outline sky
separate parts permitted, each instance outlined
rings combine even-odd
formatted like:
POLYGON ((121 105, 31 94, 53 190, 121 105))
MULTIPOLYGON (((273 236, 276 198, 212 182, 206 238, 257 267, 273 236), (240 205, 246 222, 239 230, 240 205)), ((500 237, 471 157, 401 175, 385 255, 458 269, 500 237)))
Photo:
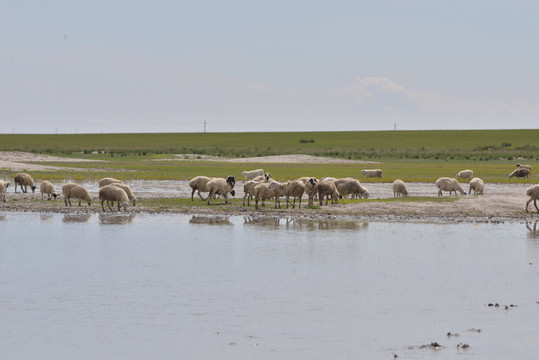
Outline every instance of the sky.
POLYGON ((201 0, 197 1, 32 1, 0 1, 0 133, 204 132, 328 131, 539 128, 539 0, 486 1, 482 0, 272 1, 201 0))

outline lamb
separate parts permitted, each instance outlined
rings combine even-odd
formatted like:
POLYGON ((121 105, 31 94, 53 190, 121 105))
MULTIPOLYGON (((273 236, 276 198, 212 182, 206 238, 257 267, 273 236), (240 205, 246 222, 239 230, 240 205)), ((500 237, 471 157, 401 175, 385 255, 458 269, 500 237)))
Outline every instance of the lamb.
POLYGON ((98 181, 98 184, 100 188, 110 184, 116 183, 120 183, 122 184, 124 183, 120 180, 108 177, 107 178, 103 178, 98 181))
POLYGON ((459 191, 462 195, 466 195, 462 188, 456 179, 452 178, 445 177, 441 177, 435 183, 439 190, 438 192, 438 196, 442 196, 442 191, 449 191, 449 195, 451 196, 451 192, 455 191, 455 196, 457 191, 459 191))
POLYGON ((258 176, 260 176, 264 175, 264 170, 262 169, 256 169, 258 170, 246 171, 242 171, 242 176, 244 176, 245 180, 251 180, 258 176))
POLYGON ((476 196, 477 195, 483 195, 484 185, 484 183, 482 179, 476 177, 472 179, 469 184, 469 192, 468 192, 471 196, 473 190, 476 196))
POLYGON ((30 186, 34 194, 36 187, 34 181, 30 175, 26 173, 19 173, 14 176, 15 187, 15 193, 17 193, 17 185, 20 185, 20 187, 23 193, 27 193, 27 187, 30 186))
POLYGON ((456 174, 457 179, 458 178, 462 178, 463 179, 467 178, 468 179, 472 179, 473 177, 473 170, 463 170, 456 174))
POLYGON ((6 203, 6 197, 7 189, 9 186, 10 185, 9 182, 0 180, 0 200, 6 203))
POLYGON ((523 165, 519 163, 516 166, 516 167, 523 168, 530 170, 531 173, 532 167, 531 165, 523 165))
POLYGON ((112 212, 112 208, 110 205, 109 201, 118 203, 118 212, 122 211, 120 210, 122 205, 125 211, 127 211, 127 207, 129 199, 127 194, 122 188, 118 187, 114 184, 106 185, 99 189, 99 198, 101 202, 103 212, 105 212, 104 203, 106 201, 109 208, 112 212))
POLYGON ((40 191, 42 196, 41 199, 43 200, 44 193, 45 194, 47 194, 47 199, 51 201, 51 197, 57 198, 56 197, 60 195, 57 192, 55 187, 51 182, 47 181, 42 181, 40 185, 40 191))
POLYGON ((408 192, 405 182, 400 179, 396 179, 393 183, 393 187, 394 197, 397 197, 408 196, 408 192))
POLYGON ((328 204, 329 198, 330 196, 331 198, 331 203, 333 204, 335 199, 338 199, 340 194, 339 193, 336 188, 335 183, 332 181, 320 181, 318 184, 318 192, 320 204, 321 207, 323 205, 324 195, 326 198, 326 205, 328 204))
POLYGON ((308 199, 308 204, 311 205, 314 203, 314 198, 315 196, 318 192, 318 187, 319 183, 318 179, 314 178, 309 178, 305 183, 304 187, 305 191, 304 191, 306 195, 307 193, 308 199))
POLYGON ((514 177, 521 178, 528 178, 530 173, 530 170, 526 168, 517 168, 519 169, 515 169, 508 177, 510 178, 514 177))
POLYGON ((296 207, 295 206, 296 198, 300 199, 299 200, 299 208, 301 208, 301 200, 305 190, 305 186, 302 181, 295 180, 291 180, 281 183, 273 182, 270 184, 270 188, 277 188, 279 193, 279 194, 275 196, 276 200, 276 206, 278 203, 279 209, 280 207, 279 196, 285 196, 286 198, 287 204, 286 208, 288 208, 290 203, 290 197, 293 197, 294 201, 293 200, 292 208, 296 207))
POLYGON ((196 190, 198 194, 198 195, 201 199, 203 201, 207 200, 201 196, 201 192, 209 192, 207 185, 210 180, 215 179, 210 177, 204 176, 197 176, 190 180, 189 185, 192 189, 192 201, 194 201, 193 196, 196 190))
POLYGON ((129 200, 132 204, 134 206, 136 206, 136 200, 137 200, 131 188, 127 185, 123 183, 114 183, 110 185, 113 185, 119 188, 120 188, 125 191, 127 195, 129 200))
POLYGON ((369 193, 367 189, 361 185, 361 183, 356 179, 348 177, 346 178, 336 179, 334 182, 338 192, 339 192, 341 198, 345 197, 345 196, 350 194, 351 198, 358 197, 362 197, 366 199, 369 197, 369 193))
POLYGON ((92 201, 88 191, 84 186, 74 183, 67 183, 62 186, 62 192, 65 198, 65 205, 71 205, 70 198, 79 199, 79 206, 81 206, 81 200, 86 201, 90 206, 92 201))
POLYGON ((526 194, 531 197, 530 198, 527 202, 526 205, 526 212, 528 212, 528 206, 533 200, 535 208, 539 211, 539 209, 537 205, 537 201, 539 198, 539 184, 531 186, 527 189, 526 194))
MULTIPOLYGON (((267 184, 269 183, 260 183, 255 186, 253 190, 255 199, 255 209, 259 210, 258 209, 258 204, 260 200, 265 200, 280 196, 279 189, 277 186, 270 186, 276 183, 267 184)), ((277 200, 275 203, 275 208, 277 208, 277 200)))
POLYGON ((362 175, 366 176, 367 178, 376 177, 382 178, 383 174, 381 169, 364 169, 361 171, 362 175))
POLYGON ((225 203, 228 203, 228 192, 233 196, 235 195, 235 191, 233 189, 235 185, 235 179, 233 176, 229 176, 225 179, 221 178, 217 178, 213 179, 208 182, 207 187, 209 194, 207 200, 208 205, 210 205, 210 199, 215 195, 224 195, 225 199, 225 203))

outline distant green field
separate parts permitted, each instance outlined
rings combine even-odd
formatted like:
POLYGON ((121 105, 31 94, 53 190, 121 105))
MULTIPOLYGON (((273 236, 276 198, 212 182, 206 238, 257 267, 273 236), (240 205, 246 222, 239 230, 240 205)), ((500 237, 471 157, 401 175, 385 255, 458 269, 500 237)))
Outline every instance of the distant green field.
POLYGON ((530 160, 539 160, 539 130, 455 130, 453 131, 379 131, 345 132, 227 133, 167 133, 145 134, 82 134, 30 135, 4 134, 0 135, 0 151, 26 151, 40 153, 72 155, 74 153, 81 153, 94 158, 142 156, 161 154, 193 153, 233 157, 247 157, 297 153, 353 159, 433 160, 460 160, 487 161, 504 159, 513 160, 520 157, 530 160))

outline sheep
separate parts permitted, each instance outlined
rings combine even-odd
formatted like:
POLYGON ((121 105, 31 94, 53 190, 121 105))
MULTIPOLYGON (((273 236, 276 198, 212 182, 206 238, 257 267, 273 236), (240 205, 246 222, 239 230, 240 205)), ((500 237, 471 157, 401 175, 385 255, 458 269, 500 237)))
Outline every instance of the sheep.
POLYGON ((242 171, 242 176, 244 176, 245 180, 251 180, 258 176, 260 176, 264 175, 264 170, 262 169, 256 169, 258 170, 246 171, 242 171))
POLYGON ((107 178, 103 178, 98 181, 98 184, 100 188, 110 184, 116 183, 120 183, 122 184, 124 183, 120 180, 108 177, 107 178))
MULTIPOLYGON (((280 195, 278 186, 272 185, 276 182, 270 184, 266 183, 260 183, 256 185, 253 190, 255 199, 255 209, 259 210, 258 209, 258 204, 260 200, 265 200, 277 197, 280 195)), ((277 208, 277 200, 275 203, 275 208, 277 208)))
POLYGON ((318 184, 318 192, 320 204, 321 207, 323 205, 324 195, 326 198, 326 205, 328 204, 329 198, 330 196, 331 198, 331 203, 333 204, 335 199, 338 199, 340 194, 339 193, 336 188, 335 183, 332 181, 320 181, 318 184))
POLYGON ((27 193, 27 187, 30 186, 34 194, 36 187, 34 181, 30 175, 26 173, 19 173, 14 176, 15 187, 15 193, 17 193, 17 185, 20 185, 20 187, 23 193, 27 193))
POLYGON ((207 200, 208 205, 210 205, 210 199, 215 195, 224 195, 225 199, 225 203, 228 203, 228 192, 233 196, 235 195, 235 191, 233 189, 235 185, 235 179, 233 176, 229 176, 225 179, 221 178, 217 178, 213 179, 208 182, 207 187, 209 194, 207 200))
POLYGON ((6 197, 7 189, 9 186, 10 185, 9 182, 0 180, 0 200, 6 203, 6 197))
POLYGON ((192 201, 194 201, 193 196, 196 190, 197 192, 198 190, 198 195, 201 199, 203 201, 207 200, 203 198, 200 193, 203 192, 209 192, 207 185, 210 180, 214 179, 215 178, 204 176, 197 176, 190 180, 189 185, 192 189, 192 201))
POLYGON ((472 179, 469 184, 469 192, 468 192, 471 196, 473 190, 476 196, 477 195, 483 195, 484 187, 484 183, 482 179, 476 177, 472 179))
POLYGON ((42 201, 43 199, 44 194, 47 194, 47 199, 51 201, 51 197, 57 198, 56 197, 60 195, 57 192, 55 187, 51 182, 47 181, 42 181, 40 185, 40 191, 42 196, 41 199, 42 201))
POLYGON ((362 197, 366 199, 369 197, 369 193, 367 189, 361 185, 361 183, 356 179, 348 177, 346 178, 336 179, 334 182, 338 192, 339 192, 341 198, 342 198, 349 194, 351 195, 351 198, 358 197, 362 197))
POLYGON ((531 165, 523 165, 519 163, 516 166, 516 167, 523 168, 530 170, 531 173, 532 167, 531 165))
POLYGON ((124 212, 127 211, 127 207, 129 199, 127 193, 121 188, 117 186, 113 183, 114 184, 105 185, 99 189, 99 198, 101 202, 103 212, 107 212, 104 207, 104 202, 106 201, 109 208, 112 212, 112 208, 109 202, 118 202, 118 212, 122 211, 120 210, 122 205, 124 209, 124 212))
POLYGON ((253 180, 257 182, 264 182, 269 183, 271 180, 271 174, 268 172, 262 175, 257 176, 250 180, 253 180))
POLYGON ((65 198, 65 205, 71 205, 70 198, 79 199, 79 206, 81 206, 81 200, 85 200, 91 206, 91 198, 88 191, 84 186, 74 183, 67 183, 62 186, 62 192, 65 198))
POLYGON ((125 191, 127 195, 129 200, 132 204, 134 206, 136 206, 136 200, 137 200, 131 188, 127 185, 123 183, 114 183, 110 185, 113 185, 119 188, 120 188, 125 191))
POLYGON ((334 177, 323 177, 325 178, 321 178, 320 182, 321 180, 321 182, 324 181, 334 181, 338 179, 334 177))
POLYGON ((259 184, 259 182, 252 180, 248 180, 244 185, 243 190, 244 188, 243 206, 245 206, 245 200, 247 197, 247 202, 248 206, 250 205, 250 201, 254 196, 254 187, 259 184))
POLYGON ((362 175, 366 176, 367 178, 376 177, 382 178, 383 174, 382 170, 380 169, 364 169, 361 171, 362 175))
POLYGON ((526 205, 526 212, 528 212, 528 206, 533 200, 535 208, 539 211, 539 209, 537 205, 537 201, 539 198, 539 184, 531 186, 527 189, 526 194, 531 197, 530 198, 527 202, 526 205))
POLYGON ((507 176, 510 178, 514 177, 521 178, 528 178, 530 173, 530 170, 526 168, 517 168, 519 169, 515 169, 512 173, 507 176))
POLYGON ((463 170, 459 172, 456 175, 457 178, 466 179, 464 178, 471 179, 473 178, 473 170, 463 170))
POLYGON ((441 191, 449 191, 449 195, 451 196, 451 192, 455 191, 455 196, 457 191, 459 191, 462 195, 466 195, 466 191, 465 193, 462 188, 456 179, 452 178, 445 177, 441 177, 435 183, 439 190, 438 192, 438 196, 443 196, 441 191))
POLYGON ((396 179, 393 183, 393 187, 394 197, 397 197, 408 196, 408 192, 405 182, 400 179, 396 179))
POLYGON ((305 186, 302 181, 295 180, 291 180, 281 183, 273 182, 270 184, 270 188, 278 188, 279 194, 275 196, 276 200, 276 206, 278 203, 279 209, 280 207, 279 196, 285 196, 286 198, 287 204, 286 208, 288 208, 290 203, 289 198, 293 196, 294 202, 293 200, 292 208, 296 207, 295 206, 296 198, 300 199, 299 200, 299 208, 301 208, 301 200, 305 190, 305 186))
POLYGON ((318 192, 318 187, 319 183, 318 179, 314 178, 309 178, 305 183, 304 187, 305 191, 305 195, 306 193, 308 197, 308 203, 309 205, 313 205, 315 196, 318 192))

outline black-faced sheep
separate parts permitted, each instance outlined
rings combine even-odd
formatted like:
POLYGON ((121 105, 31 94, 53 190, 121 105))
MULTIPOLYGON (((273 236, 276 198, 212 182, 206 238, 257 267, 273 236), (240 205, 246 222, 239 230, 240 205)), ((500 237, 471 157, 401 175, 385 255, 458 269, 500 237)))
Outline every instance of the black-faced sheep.
POLYGON ((258 176, 263 176, 264 174, 264 170, 262 169, 256 169, 258 170, 246 171, 242 171, 242 177, 243 175, 246 181, 251 180, 258 176))
POLYGON ((349 177, 345 178, 337 179, 334 182, 338 192, 339 192, 341 199, 348 195, 351 195, 351 198, 363 198, 367 199, 369 197, 369 193, 367 189, 356 179, 349 177))
POLYGON ((472 179, 469 184, 469 192, 467 192, 471 195, 473 190, 475 195, 483 195, 484 187, 484 183, 482 179, 476 177, 472 179))
POLYGON ((6 197, 7 189, 9 186, 9 182, 0 180, 0 200, 4 202, 5 204, 6 200, 6 197))
POLYGON ((115 183, 122 183, 123 185, 123 181, 116 179, 108 177, 107 178, 103 178, 98 181, 98 184, 100 188, 107 185, 115 183))
POLYGON ((109 184, 99 189, 99 198, 101 202, 103 212, 105 212, 104 203, 106 201, 109 208, 112 212, 112 208, 109 202, 118 202, 118 212, 121 211, 122 205, 126 212, 129 199, 127 194, 122 188, 118 187, 114 184, 109 184))
POLYGON ((382 179, 383 173, 381 169, 363 169, 361 172, 362 174, 368 178, 377 177, 382 179))
POLYGON ((305 193, 308 197, 308 204, 313 206, 315 197, 318 193, 318 188, 319 180, 315 178, 312 177, 305 181, 304 190, 305 193))
POLYGON ((395 180, 394 180, 392 188, 393 188, 394 196, 395 197, 409 196, 408 195, 408 191, 405 183, 401 179, 397 179, 395 180))
POLYGON ((519 169, 515 169, 508 177, 510 178, 514 177, 521 178, 528 178, 530 173, 530 170, 526 168, 517 168, 519 169))
POLYGON ((462 195, 466 195, 462 188, 456 179, 452 178, 445 177, 441 177, 436 181, 436 185, 439 190, 438 192, 438 196, 442 196, 442 191, 449 191, 449 196, 453 192, 455 192, 455 196, 457 191, 459 191, 462 195))
POLYGON ((532 170, 532 166, 530 165, 523 165, 519 163, 515 166, 521 168, 525 168, 531 171, 532 170))
POLYGON ((531 198, 527 201, 526 206, 526 212, 528 212, 528 206, 533 200, 534 204, 534 205, 538 212, 539 212, 539 209, 537 205, 537 201, 539 198, 539 185, 533 185, 527 189, 526 194, 531 198))
POLYGON ((91 206, 91 197, 88 191, 84 186, 74 183, 67 183, 62 186, 62 192, 65 198, 65 205, 72 205, 70 201, 72 197, 73 199, 79 199, 79 206, 81 206, 81 200, 86 201, 91 206))
POLYGON ((225 179, 221 178, 215 178, 211 180, 207 183, 207 187, 209 194, 207 200, 208 205, 210 205, 210 199, 215 195, 223 195, 225 198, 225 203, 228 203, 228 192, 233 196, 235 195, 235 191, 233 189, 235 185, 235 179, 233 176, 229 176, 225 179))
POLYGON ((23 193, 27 193, 27 187, 30 186, 33 193, 35 192, 36 187, 34 181, 30 175, 26 173, 19 173, 14 176, 15 189, 15 194, 17 191, 17 185, 19 185, 23 193))
POLYGON ((43 200, 44 195, 46 194, 48 200, 51 200, 51 197, 54 197, 56 199, 57 196, 59 196, 54 185, 51 182, 47 181, 42 181, 40 185, 41 199, 43 200))

